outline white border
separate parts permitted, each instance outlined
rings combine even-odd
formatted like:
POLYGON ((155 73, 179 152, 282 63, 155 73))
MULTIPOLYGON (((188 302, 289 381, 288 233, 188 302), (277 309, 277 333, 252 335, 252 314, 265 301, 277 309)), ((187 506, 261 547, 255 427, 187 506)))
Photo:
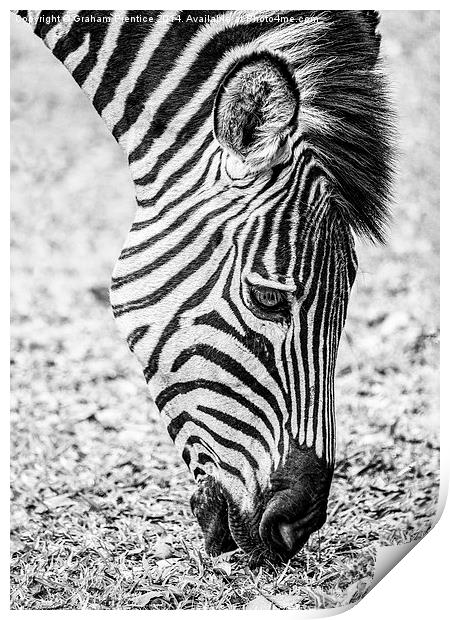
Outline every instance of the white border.
MULTIPOLYGON (((448 507, 433 530, 363 600, 344 614, 350 619, 377 620, 381 617, 419 619, 426 617, 436 619, 446 617, 448 613, 447 593, 448 583, 450 512, 448 507)), ((7 353, 9 347, 8 340, 9 310, 5 288, 9 284, 8 219, 9 190, 0 210, 1 257, 0 264, 3 289, 1 344, 1 363, 2 377, 9 377, 7 353)), ((2 608, 6 614, 18 619, 27 614, 32 613, 53 618, 73 613, 87 615, 91 618, 103 617, 106 611, 57 611, 58 616, 46 611, 9 611, 9 576, 7 512, 5 507, 2 513, 2 532, 5 537, 5 550, 2 554, 1 593, 2 608)), ((440 511, 443 510, 448 487, 449 467, 450 408, 448 394, 441 392, 441 472, 440 511)), ((385 8, 391 10, 441 10, 441 56, 448 59, 448 18, 444 3, 433 3, 425 8, 423 2, 391 2, 385 8)), ((5 427, 1 437, 5 445, 1 451, 3 483, 2 492, 6 502, 9 492, 6 486, 9 468, 9 436, 7 424, 8 403, 6 384, 2 382, 1 398, 5 400, 5 405, 2 409, 2 422, 5 427)), ((444 182, 449 173, 448 156, 445 139, 441 141, 445 151, 442 156, 441 171, 444 181, 441 188, 442 219, 441 230, 448 231, 448 184, 444 182)), ((448 242, 442 246, 442 316, 448 317, 450 309, 448 303, 448 279, 446 266, 450 264, 448 242)), ((9 57, 9 16, 5 9, 1 24, 4 29, 1 41, 3 52, 0 57, 5 69, 2 75, 6 76, 9 57)), ((449 377, 449 358, 447 326, 444 322, 442 345, 442 376, 449 377)), ((171 2, 164 8, 171 9, 209 9, 214 8, 210 2, 171 2)), ((226 9, 252 9, 273 8, 273 4, 240 1, 226 3, 226 9)), ((3 88, 2 113, 4 145, 9 134, 7 89, 3 88)), ((183 618, 196 617, 202 610, 166 612, 147 611, 145 616, 151 620, 164 614, 182 614, 183 618)), ((344 7, 338 3, 329 3, 319 8, 344 8, 355 9, 374 8, 364 2, 348 2, 344 7)), ((283 613, 283 617, 319 617, 313 612, 282 611, 264 612, 246 612, 251 614, 283 613)), ((448 98, 448 83, 443 74, 442 90, 443 110, 450 109, 448 98)), ((9 188, 9 172, 6 154, 3 151, 3 188, 9 188)), ((124 8, 120 3, 99 1, 95 5, 96 9, 108 8, 117 9, 124 8)), ((241 612, 204 610, 209 615, 217 616, 241 612)), ((449 134, 447 117, 442 116, 442 131, 445 137, 449 134)), ((299 8, 298 2, 283 2, 280 9, 299 8)), ((124 617, 137 612, 113 611, 116 617, 124 617)), ((31 1, 25 4, 30 9, 43 7, 31 1)), ((148 3, 142 4, 138 2, 133 8, 148 8, 148 3)), ((11 3, 13 8, 24 6, 11 3)))

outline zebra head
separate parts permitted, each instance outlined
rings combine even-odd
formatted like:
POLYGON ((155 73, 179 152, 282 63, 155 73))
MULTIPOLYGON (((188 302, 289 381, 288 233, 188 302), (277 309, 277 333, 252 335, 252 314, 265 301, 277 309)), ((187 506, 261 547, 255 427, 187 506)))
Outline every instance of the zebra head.
POLYGON ((215 554, 239 546, 256 557, 289 558, 300 549, 310 535, 324 524, 335 453, 334 368, 350 292, 356 271, 353 231, 380 240, 386 213, 389 172, 387 133, 388 109, 376 60, 379 42, 374 18, 322 16, 320 21, 299 33, 299 27, 267 33, 242 47, 232 39, 226 55, 218 44, 217 57, 204 62, 212 69, 209 75, 190 75, 190 84, 176 74, 179 103, 175 113, 157 129, 159 138, 135 154, 135 182, 146 190, 138 198, 138 213, 114 273, 111 295, 115 315, 142 365, 153 397, 168 426, 168 431, 199 486, 190 503, 203 531, 208 552, 215 554))

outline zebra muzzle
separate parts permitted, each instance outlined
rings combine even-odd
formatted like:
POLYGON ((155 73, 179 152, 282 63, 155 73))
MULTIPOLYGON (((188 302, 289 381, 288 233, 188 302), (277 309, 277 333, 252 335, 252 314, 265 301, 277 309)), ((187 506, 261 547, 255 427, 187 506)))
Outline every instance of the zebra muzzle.
POLYGON ((197 489, 191 499, 191 507, 204 535, 206 553, 214 556, 234 549, 238 546, 250 554, 252 563, 256 565, 265 559, 273 561, 286 561, 293 556, 304 546, 310 535, 325 523, 328 497, 332 474, 332 469, 319 459, 311 449, 298 446, 292 442, 288 457, 282 467, 272 474, 270 482, 270 490, 255 498, 253 513, 244 513, 233 498, 212 475, 206 475, 197 480, 197 489))

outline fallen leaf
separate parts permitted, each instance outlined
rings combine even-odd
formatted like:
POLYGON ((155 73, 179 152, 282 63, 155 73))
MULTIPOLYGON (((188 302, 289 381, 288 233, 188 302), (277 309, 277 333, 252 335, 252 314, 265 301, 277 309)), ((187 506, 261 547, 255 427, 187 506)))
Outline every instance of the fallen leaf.
POLYGON ((165 560, 175 556, 175 552, 172 546, 162 541, 158 541, 153 548, 152 555, 156 558, 161 560, 165 560))
POLYGON ((140 547, 138 547, 130 549, 127 551, 126 552, 126 556, 129 557, 137 555, 139 555, 144 551, 144 547, 142 546, 140 547))
POLYGON ((165 592, 156 590, 153 590, 141 595, 134 597, 131 601, 132 604, 137 607, 144 607, 152 600, 158 598, 165 598, 165 592))
POLYGON ((47 589, 60 590, 64 589, 62 585, 50 579, 49 579, 42 577, 34 576, 34 580, 40 584, 44 585, 47 589))
POLYGON ((106 429, 112 429, 116 430, 122 427, 123 423, 123 414, 119 410, 109 409, 103 409, 96 412, 95 417, 98 422, 106 429))
POLYGON ((340 600, 340 604, 343 605, 349 604, 353 602, 359 601, 366 593, 372 581, 372 578, 364 578, 360 580, 355 582, 348 587, 340 600))
POLYGON ((170 558, 166 559, 161 559, 156 562, 156 565, 161 569, 165 569, 171 567, 175 564, 180 561, 180 558, 170 558))
POLYGON ((231 575, 232 571, 232 565, 228 562, 224 561, 220 561, 215 563, 214 562, 213 569, 214 571, 220 574, 221 574, 225 575, 229 577, 231 575))
POLYGON ((44 503, 50 510, 71 505, 75 502, 68 494, 64 494, 66 495, 62 495, 45 498, 43 501, 44 503))
POLYGON ((245 606, 245 610, 266 610, 275 609, 275 606, 267 599, 263 596, 257 596, 245 606))

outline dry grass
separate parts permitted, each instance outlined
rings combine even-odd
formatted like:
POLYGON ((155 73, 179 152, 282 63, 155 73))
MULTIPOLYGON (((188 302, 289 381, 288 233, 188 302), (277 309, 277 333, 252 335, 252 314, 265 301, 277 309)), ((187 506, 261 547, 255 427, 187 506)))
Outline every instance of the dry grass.
POLYGON ((12 391, 12 557, 11 604, 13 609, 242 608, 247 605, 288 608, 328 607, 352 601, 363 593, 370 581, 378 546, 406 542, 422 536, 430 526, 438 495, 437 365, 438 347, 438 14, 434 12, 387 12, 384 16, 385 49, 399 105, 402 146, 395 221, 388 247, 360 249, 360 274, 353 296, 337 374, 339 461, 330 499, 328 523, 287 566, 250 572, 241 551, 215 560, 205 557, 200 533, 187 506, 193 486, 150 402, 140 370, 116 332, 103 295, 133 213, 132 189, 119 149, 63 69, 25 28, 14 23, 12 34, 12 184, 13 190, 12 391))

